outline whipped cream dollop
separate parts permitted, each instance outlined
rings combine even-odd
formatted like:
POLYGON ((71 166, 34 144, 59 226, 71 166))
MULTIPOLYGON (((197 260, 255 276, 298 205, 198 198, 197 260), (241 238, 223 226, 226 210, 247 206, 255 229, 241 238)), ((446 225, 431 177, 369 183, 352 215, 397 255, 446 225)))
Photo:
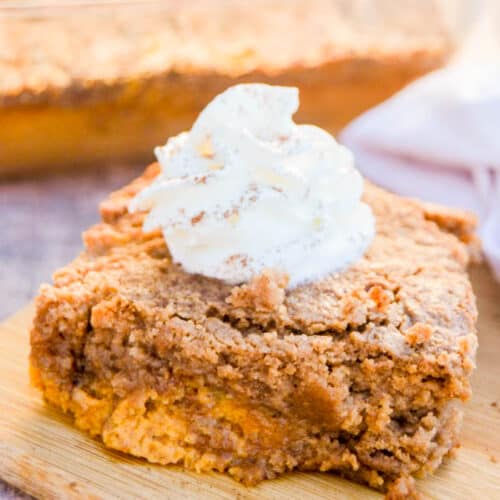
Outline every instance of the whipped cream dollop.
POLYGON ((364 180, 355 167, 352 154, 325 131, 313 125, 298 125, 291 119, 299 106, 298 90, 294 88, 256 84, 244 84, 231 87, 211 101, 201 113, 190 131, 169 139, 165 146, 156 148, 155 153, 161 166, 161 174, 132 200, 129 211, 149 210, 144 223, 144 231, 161 228, 173 259, 189 272, 216 278, 232 284, 244 283, 268 267, 288 273, 290 286, 319 279, 327 274, 340 270, 361 257, 374 237, 375 224, 371 209, 361 201, 364 180))

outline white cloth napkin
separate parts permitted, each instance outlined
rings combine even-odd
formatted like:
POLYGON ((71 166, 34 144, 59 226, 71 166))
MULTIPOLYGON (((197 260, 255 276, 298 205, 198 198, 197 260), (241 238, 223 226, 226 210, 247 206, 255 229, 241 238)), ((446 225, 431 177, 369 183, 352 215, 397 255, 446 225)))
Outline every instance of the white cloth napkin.
POLYGON ((387 101, 367 112, 346 127, 339 139, 354 152, 358 166, 365 175, 376 183, 398 193, 473 211, 478 215, 480 222, 479 231, 485 255, 496 276, 500 281, 500 50, 497 44, 494 17, 488 16, 479 23, 473 35, 456 60, 447 67, 423 77, 407 87, 387 101))

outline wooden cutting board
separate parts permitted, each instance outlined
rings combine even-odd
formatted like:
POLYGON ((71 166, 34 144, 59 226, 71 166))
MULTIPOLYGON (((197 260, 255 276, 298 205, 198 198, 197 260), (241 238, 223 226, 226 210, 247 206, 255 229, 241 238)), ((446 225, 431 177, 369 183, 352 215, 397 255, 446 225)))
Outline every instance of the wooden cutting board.
MULTIPOLYGON (((29 331, 33 308, 29 305, 0 326, 0 478, 39 498, 128 498, 132 499, 177 498, 238 498, 309 499, 313 498, 362 499, 382 498, 379 493, 328 474, 290 473, 276 480, 264 482, 253 488, 245 488, 222 474, 198 474, 186 472, 175 466, 167 467, 151 465, 144 461, 106 450, 98 443, 72 427, 70 419, 44 404, 38 392, 29 386, 27 357, 29 350, 29 331)), ((500 286, 495 283, 485 267, 472 269, 473 281, 478 298, 480 313, 478 367, 473 380, 474 396, 467 406, 462 434, 462 445, 454 459, 448 460, 435 476, 419 481, 419 490, 434 499, 500 499, 500 286)))

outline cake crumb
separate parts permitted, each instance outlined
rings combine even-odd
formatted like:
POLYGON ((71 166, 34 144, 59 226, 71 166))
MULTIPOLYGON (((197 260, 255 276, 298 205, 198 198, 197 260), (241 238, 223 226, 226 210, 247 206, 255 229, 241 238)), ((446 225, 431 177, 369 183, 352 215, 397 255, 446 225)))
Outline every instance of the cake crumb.
POLYGON ((423 498, 421 494, 417 491, 415 481, 412 477, 408 476, 402 476, 392 483, 391 483, 385 496, 385 500, 422 500, 423 498))
POLYGON ((430 325, 423 323, 417 322, 405 332, 406 341, 412 346, 425 343, 431 338, 432 334, 432 329, 430 325))
POLYGON ((467 338, 461 338, 458 341, 459 351, 463 356, 471 351, 471 344, 469 339, 467 338))
POLYGON ((233 288, 230 295, 226 300, 230 304, 236 307, 246 308, 258 311, 272 311, 277 309, 283 304, 285 297, 285 289, 288 283, 288 275, 271 270, 265 270, 260 275, 256 276, 247 284, 233 288))
POLYGON ((495 463, 495 464, 498 463, 498 459, 495 455, 491 454, 489 458, 490 462, 495 463))
POLYGON ((375 304, 376 308, 380 311, 384 311, 386 307, 390 304, 391 300, 391 296, 386 289, 377 284, 370 288, 368 293, 370 298, 375 304))
POLYGON ((459 443, 458 442, 455 446, 448 451, 447 456, 449 458, 456 458, 457 456, 457 454, 458 450, 463 446, 459 443))

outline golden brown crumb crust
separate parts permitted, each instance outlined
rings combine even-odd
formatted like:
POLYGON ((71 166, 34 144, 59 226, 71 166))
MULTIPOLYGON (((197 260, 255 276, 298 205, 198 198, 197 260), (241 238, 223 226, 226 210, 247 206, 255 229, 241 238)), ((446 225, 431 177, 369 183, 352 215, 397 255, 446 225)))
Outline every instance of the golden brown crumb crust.
POLYGON ((474 296, 465 270, 470 256, 464 232, 457 239, 453 212, 444 212, 438 223, 429 217, 423 204, 401 198, 367 184, 364 197, 375 213, 378 233, 366 255, 348 269, 315 283, 288 290, 283 276, 271 270, 238 287, 184 272, 172 262, 160 232, 142 233, 143 213, 129 214, 126 207, 131 197, 158 174, 158 164, 151 165, 139 179, 112 195, 101 205, 102 222, 84 233, 85 251, 70 265, 54 273, 54 284, 41 287, 31 338, 32 377, 47 399, 73 415, 77 426, 101 437, 105 445, 160 463, 180 463, 195 470, 221 470, 250 485, 290 469, 333 471, 381 489, 398 478, 432 472, 456 444, 461 414, 459 402, 470 397, 469 377, 474 366, 476 309, 474 296))

